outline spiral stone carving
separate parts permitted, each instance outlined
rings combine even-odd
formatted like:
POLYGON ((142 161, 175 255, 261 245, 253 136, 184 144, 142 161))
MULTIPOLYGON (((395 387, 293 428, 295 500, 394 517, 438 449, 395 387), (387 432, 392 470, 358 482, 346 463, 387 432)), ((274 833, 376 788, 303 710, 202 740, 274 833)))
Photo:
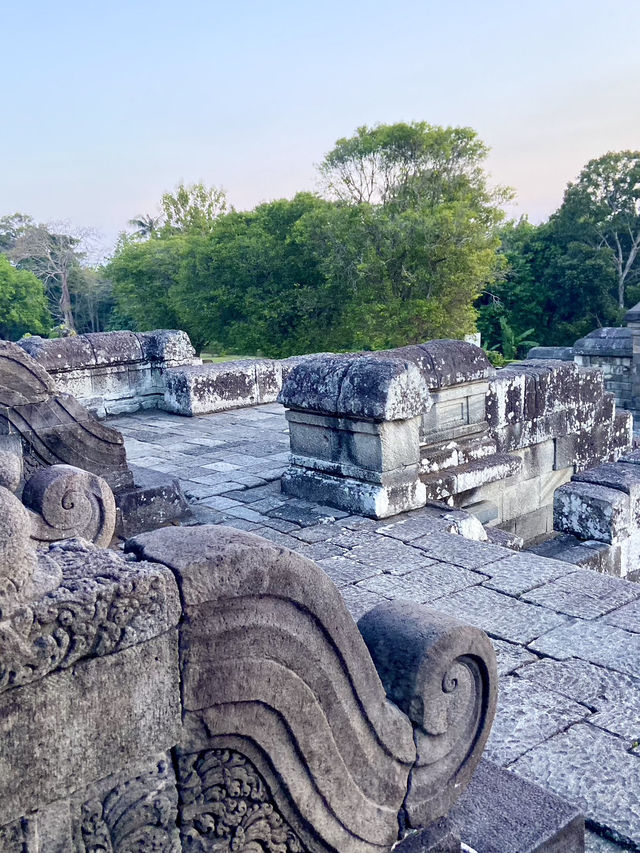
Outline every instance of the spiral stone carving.
POLYGON ((23 503, 31 512, 31 535, 34 540, 44 543, 81 536, 101 547, 107 547, 113 536, 116 519, 115 499, 109 485, 99 476, 68 465, 56 465, 38 470, 26 483, 23 492, 23 503))
POLYGON ((408 825, 414 827, 427 825, 447 813, 467 785, 483 751, 495 713, 497 697, 497 672, 495 656, 491 643, 482 631, 420 605, 398 600, 381 604, 363 616, 358 624, 388 695, 407 715, 413 724, 417 755, 410 777, 405 809, 408 825))

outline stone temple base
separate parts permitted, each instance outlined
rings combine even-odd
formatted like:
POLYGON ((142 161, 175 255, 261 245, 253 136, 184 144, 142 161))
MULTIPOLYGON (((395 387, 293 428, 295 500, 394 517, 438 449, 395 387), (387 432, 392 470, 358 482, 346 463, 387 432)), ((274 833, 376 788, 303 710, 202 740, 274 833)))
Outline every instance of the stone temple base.
POLYGON ((281 484, 282 492, 297 497, 346 510, 352 513, 380 519, 425 506, 426 492, 424 484, 416 479, 399 483, 371 483, 328 474, 292 465, 283 473, 281 484))

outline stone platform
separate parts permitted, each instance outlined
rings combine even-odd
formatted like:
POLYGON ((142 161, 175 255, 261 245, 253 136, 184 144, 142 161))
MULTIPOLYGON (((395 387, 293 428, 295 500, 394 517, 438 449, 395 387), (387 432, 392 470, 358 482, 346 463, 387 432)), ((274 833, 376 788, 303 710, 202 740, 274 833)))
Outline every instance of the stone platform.
POLYGON ((485 753, 486 757, 574 803, 585 812, 589 828, 587 849, 593 853, 640 848, 640 586, 556 560, 461 537, 465 515, 428 507, 380 522, 282 495, 279 480, 288 462, 289 439, 282 406, 270 404, 188 419, 155 410, 111 419, 109 423, 123 432, 130 463, 177 476, 192 505, 191 523, 220 523, 256 533, 313 558, 335 580, 355 618, 383 600, 401 598, 425 604, 479 626, 490 634, 498 656, 501 679, 498 715, 485 753))

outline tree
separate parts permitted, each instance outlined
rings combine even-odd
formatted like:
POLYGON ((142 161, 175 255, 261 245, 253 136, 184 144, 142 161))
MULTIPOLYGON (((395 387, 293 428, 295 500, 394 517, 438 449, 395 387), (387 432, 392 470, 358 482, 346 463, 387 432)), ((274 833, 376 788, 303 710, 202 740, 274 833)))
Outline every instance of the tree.
POLYGON ((161 215, 155 216, 147 214, 143 214, 131 219, 128 224, 136 229, 132 235, 134 239, 145 240, 157 234, 162 224, 163 220, 161 215))
POLYGON ((448 190, 457 189, 461 183, 485 191, 485 178, 481 165, 489 151, 471 128, 457 128, 433 126, 425 122, 412 122, 359 127, 351 138, 340 138, 318 167, 324 188, 330 197, 350 203, 386 204, 390 201, 404 198, 410 204, 417 194, 430 196, 432 203, 439 203, 448 190))
POLYGON ((80 250, 80 238, 69 234, 67 229, 59 225, 52 226, 58 230, 54 232, 42 225, 28 226, 19 236, 9 254, 11 260, 19 266, 31 270, 43 283, 47 291, 56 299, 60 316, 66 327, 72 331, 76 330, 70 290, 70 276, 79 267, 82 254, 80 250))
POLYGON ((615 270, 617 285, 617 301, 620 309, 625 308, 625 292, 628 285, 640 279, 640 151, 623 151, 608 153, 587 163, 575 184, 569 184, 561 207, 557 214, 559 220, 564 220, 563 228, 572 227, 575 233, 575 239, 586 243, 609 258, 615 270))
POLYGON ((27 270, 19 270, 13 267, 6 256, 0 254, 0 338, 16 340, 25 334, 46 334, 51 326, 51 318, 48 310, 46 297, 42 283, 35 275, 27 270))
POLYGON ((0 217, 0 253, 6 254, 13 249, 19 237, 29 228, 34 227, 33 219, 28 215, 20 213, 13 214, 0 217))
POLYGON ((164 220, 164 231, 169 234, 182 233, 206 233, 210 231, 216 219, 227 210, 226 196, 223 190, 214 187, 208 188, 202 182, 190 185, 180 184, 174 192, 163 194, 161 203, 164 220))

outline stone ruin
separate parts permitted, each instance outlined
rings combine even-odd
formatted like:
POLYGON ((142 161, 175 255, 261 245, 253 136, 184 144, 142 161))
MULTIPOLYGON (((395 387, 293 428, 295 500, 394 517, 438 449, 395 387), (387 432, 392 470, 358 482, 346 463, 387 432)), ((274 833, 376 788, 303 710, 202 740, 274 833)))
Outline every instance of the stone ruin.
POLYGON ((547 538, 556 531, 571 535, 562 540, 568 560, 572 548, 580 550, 571 561, 596 562, 601 569, 625 576, 635 564, 640 536, 633 509, 640 473, 634 456, 627 455, 632 443, 632 415, 618 410, 599 369, 556 360, 521 362, 496 372, 480 348, 461 341, 436 341, 386 352, 312 357, 296 366, 285 381, 280 397, 287 409, 292 459, 281 483, 287 493, 376 518, 388 517, 436 501, 467 510, 485 525, 494 540, 513 545, 513 536, 529 544, 547 538), (582 542, 592 547, 585 554, 582 542))
MULTIPOLYGON (((516 796, 558 816, 562 828, 544 841, 568 852, 584 850, 584 820, 555 797, 480 760, 496 708, 497 673, 494 651, 484 632, 423 606, 401 601, 381 603, 354 623, 334 583, 311 560, 254 535, 219 526, 167 527, 128 538, 123 553, 107 549, 132 482, 120 435, 96 420, 67 392, 58 370, 41 366, 47 346, 30 343, 36 361, 15 345, 0 343, 0 850, 9 853, 234 851, 238 853, 456 853, 461 843, 446 814, 484 814, 484 796, 516 796)), ((347 499, 357 511, 383 515, 430 500, 471 500, 480 517, 494 501, 500 522, 512 519, 489 487, 529 471, 531 481, 556 472, 529 462, 539 444, 570 437, 569 403, 554 405, 554 392, 564 381, 593 425, 613 408, 593 373, 549 366, 540 371, 497 377, 475 346, 435 341, 428 345, 373 356, 321 356, 271 368, 202 366, 146 367, 141 361, 133 374, 138 390, 145 371, 197 371, 214 406, 241 400, 243 377, 255 377, 244 389, 252 397, 270 369, 270 397, 282 390, 291 430, 292 462, 284 488, 312 488, 320 501, 347 499), (526 411, 531 423, 516 424, 512 411, 526 411)), ((581 448, 585 465, 603 455, 617 456, 628 440, 627 422, 618 418, 595 447, 581 448)), ((125 389, 129 368, 87 369, 83 382, 97 378, 125 389)), ((127 405, 146 405, 155 393, 127 405)))
POLYGON ((117 532, 124 536, 182 517, 188 508, 177 481, 154 473, 131 468, 127 463, 123 437, 119 432, 101 423, 72 395, 63 391, 48 371, 18 345, 0 340, 0 451, 9 452, 19 460, 18 481, 15 488, 29 505, 40 491, 32 484, 43 481, 50 466, 71 466, 105 480, 115 496, 117 532))

